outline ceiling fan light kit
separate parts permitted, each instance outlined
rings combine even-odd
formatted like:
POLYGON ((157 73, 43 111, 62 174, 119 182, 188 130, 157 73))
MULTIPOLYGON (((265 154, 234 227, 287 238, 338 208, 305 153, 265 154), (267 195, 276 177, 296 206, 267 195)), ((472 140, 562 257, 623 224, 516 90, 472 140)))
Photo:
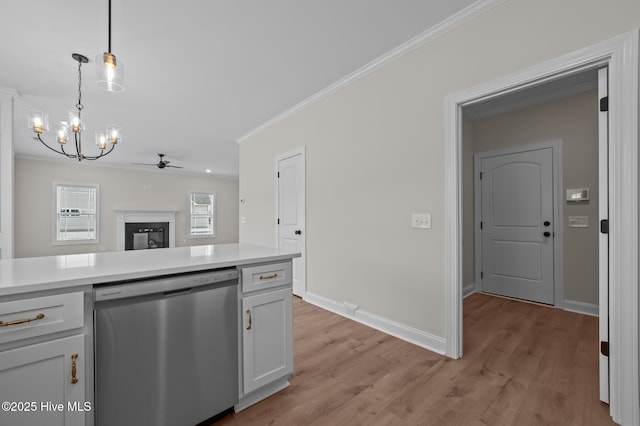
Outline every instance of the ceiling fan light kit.
MULTIPOLYGON (((95 142, 100 152, 97 156, 88 156, 82 152, 82 133, 85 129, 85 125, 81 118, 81 114, 84 107, 82 103, 82 64, 90 62, 87 57, 78 53, 73 53, 72 58, 78 62, 78 100, 75 110, 68 112, 68 121, 63 121, 56 125, 55 139, 61 149, 56 149, 48 144, 42 139, 41 134, 49 130, 49 118, 46 113, 39 111, 30 111, 28 115, 28 127, 32 129, 41 143, 52 151, 70 158, 81 160, 95 160, 109 154, 118 143, 122 142, 122 134, 120 126, 112 124, 107 125, 105 130, 99 130, 95 132, 95 142), (71 132, 75 143, 75 154, 65 152, 65 146, 70 139, 71 132), (105 151, 109 145, 109 150, 105 151)), ((97 57, 96 62, 96 78, 98 86, 112 92, 118 92, 124 90, 123 67, 121 62, 117 64, 116 57, 111 52, 111 0, 108 0, 108 51, 97 57)))

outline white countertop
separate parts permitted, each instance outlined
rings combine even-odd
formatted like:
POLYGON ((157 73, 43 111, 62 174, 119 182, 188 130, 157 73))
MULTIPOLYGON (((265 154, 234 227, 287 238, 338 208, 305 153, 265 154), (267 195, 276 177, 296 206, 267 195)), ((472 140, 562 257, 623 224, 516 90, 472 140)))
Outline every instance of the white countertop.
POLYGON ((129 251, 95 253, 0 260, 0 296, 109 282, 185 272, 227 267, 272 261, 285 260, 300 256, 300 253, 295 253, 275 248, 248 244, 221 244, 212 245, 129 251))

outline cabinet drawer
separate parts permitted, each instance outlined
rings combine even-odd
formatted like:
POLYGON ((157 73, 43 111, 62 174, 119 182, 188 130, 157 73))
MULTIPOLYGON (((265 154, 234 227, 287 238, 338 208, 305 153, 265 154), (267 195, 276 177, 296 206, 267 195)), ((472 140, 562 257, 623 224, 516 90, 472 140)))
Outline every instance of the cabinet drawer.
POLYGON ((283 262, 281 263, 274 263, 242 268, 242 293, 251 292, 292 283, 292 262, 283 262))
POLYGON ((18 300, 4 303, 0 303, 0 343, 3 343, 82 327, 84 323, 84 292, 74 292, 65 294, 18 300))

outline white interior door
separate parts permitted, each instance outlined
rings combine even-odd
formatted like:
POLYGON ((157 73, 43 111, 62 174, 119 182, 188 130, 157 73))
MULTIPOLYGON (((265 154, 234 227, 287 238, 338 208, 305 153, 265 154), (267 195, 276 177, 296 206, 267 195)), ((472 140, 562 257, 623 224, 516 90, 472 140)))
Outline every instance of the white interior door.
POLYGON ((277 160, 277 229, 278 247, 290 251, 300 252, 303 256, 293 259, 293 270, 292 274, 293 284, 293 293, 303 298, 306 292, 305 275, 305 159, 304 150, 280 156, 277 160))
POLYGON ((548 304, 554 304, 554 215, 553 148, 544 148, 484 157, 480 160, 481 187, 482 291, 548 304))
POLYGON ((608 353, 609 331, 609 247, 608 224, 609 213, 608 196, 608 70, 606 67, 598 70, 598 85, 599 113, 599 121, 598 126, 599 138, 599 215, 601 221, 601 231, 599 235, 599 335, 601 344, 599 357, 600 391, 600 400, 609 404, 609 360, 608 353), (607 98, 606 104, 599 100, 607 98))

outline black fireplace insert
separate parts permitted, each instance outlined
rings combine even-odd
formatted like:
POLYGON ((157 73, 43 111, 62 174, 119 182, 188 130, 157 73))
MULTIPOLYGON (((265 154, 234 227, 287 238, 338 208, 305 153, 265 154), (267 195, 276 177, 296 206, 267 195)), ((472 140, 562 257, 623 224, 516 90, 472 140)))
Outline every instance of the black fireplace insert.
POLYGON ((135 250, 161 248, 169 247, 169 222, 149 222, 147 223, 125 223, 125 250, 135 250))

